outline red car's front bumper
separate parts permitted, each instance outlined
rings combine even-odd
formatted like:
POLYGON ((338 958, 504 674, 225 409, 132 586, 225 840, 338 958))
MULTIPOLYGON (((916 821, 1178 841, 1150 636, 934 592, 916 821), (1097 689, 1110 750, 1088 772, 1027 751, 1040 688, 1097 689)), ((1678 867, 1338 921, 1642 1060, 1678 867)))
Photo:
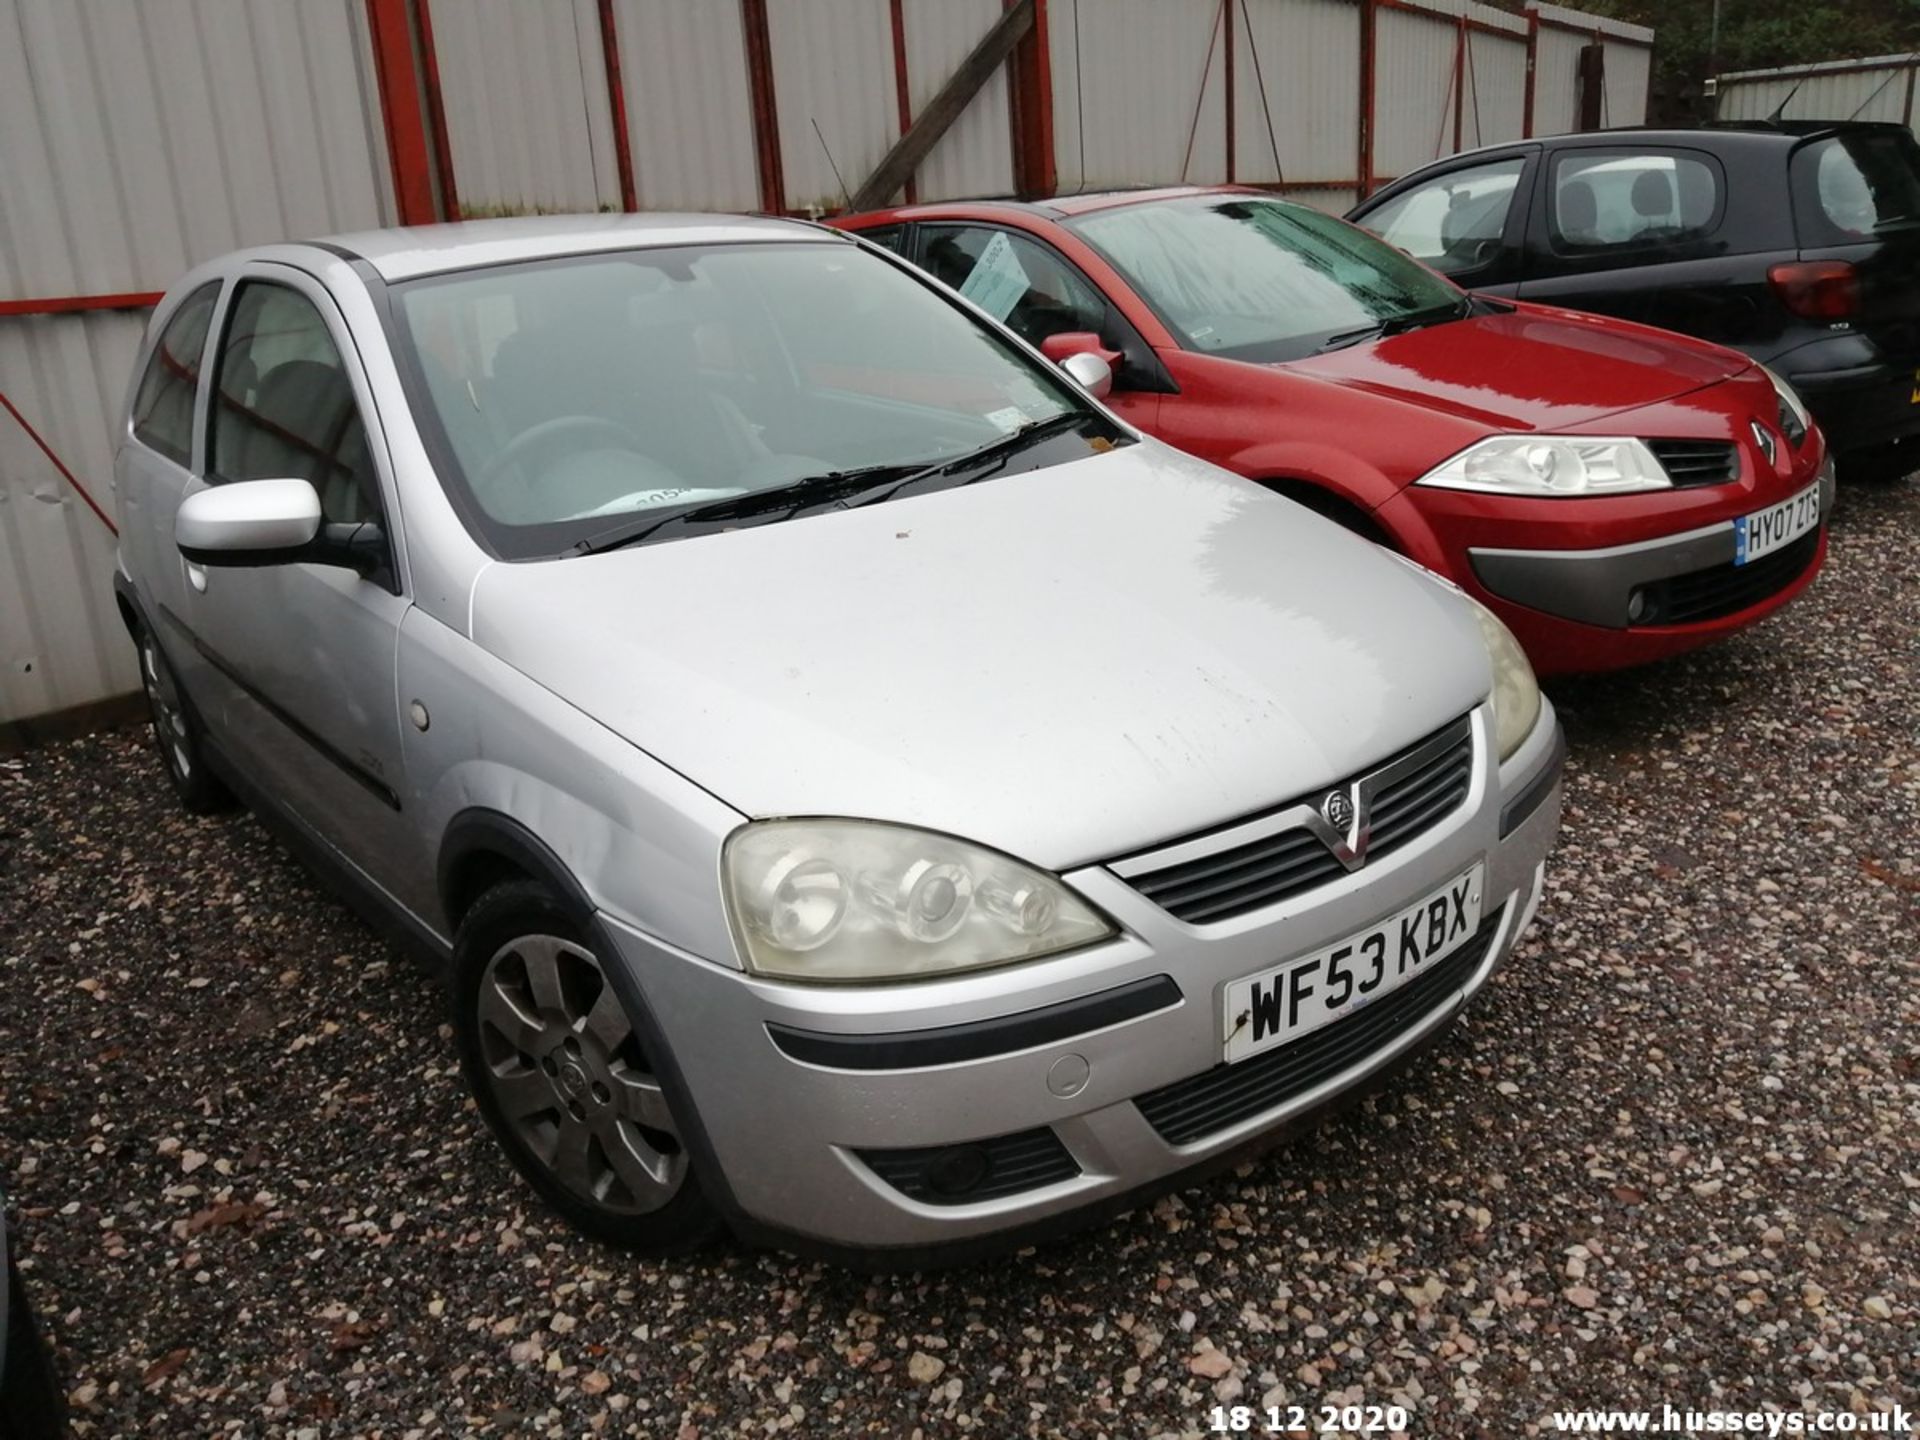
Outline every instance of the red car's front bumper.
POLYGON ((1454 580, 1508 623, 1541 674, 1603 671, 1648 663, 1693 649, 1749 626, 1791 601, 1812 582, 1827 554, 1824 523, 1833 499, 1832 469, 1817 433, 1786 464, 1762 469, 1750 464, 1741 479, 1722 484, 1610 498, 1531 500, 1410 485, 1374 514, 1408 556, 1454 580), (1821 527, 1749 564, 1735 564, 1734 521, 1791 497, 1819 483, 1821 527))

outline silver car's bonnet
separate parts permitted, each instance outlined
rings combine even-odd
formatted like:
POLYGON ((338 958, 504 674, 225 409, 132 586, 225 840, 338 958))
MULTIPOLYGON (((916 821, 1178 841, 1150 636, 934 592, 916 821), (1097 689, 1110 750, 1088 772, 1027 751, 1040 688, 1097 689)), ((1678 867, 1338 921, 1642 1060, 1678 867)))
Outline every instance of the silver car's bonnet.
POLYGON ((962 835, 1055 868, 1112 856, 1283 801, 1377 761, 1481 701, 1490 686, 1488 657, 1465 605, 1438 585, 1308 512, 1151 441, 1069 464, 875 506, 584 558, 489 566, 474 588, 473 636, 481 645, 728 803, 753 816, 835 814, 905 821, 962 835))

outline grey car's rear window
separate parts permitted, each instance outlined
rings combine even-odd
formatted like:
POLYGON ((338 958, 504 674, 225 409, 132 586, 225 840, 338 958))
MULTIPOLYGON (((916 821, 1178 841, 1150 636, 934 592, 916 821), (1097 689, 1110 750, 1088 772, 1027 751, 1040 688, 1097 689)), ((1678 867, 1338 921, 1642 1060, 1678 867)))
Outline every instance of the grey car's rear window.
POLYGON ((1833 245, 1867 240, 1889 229, 1920 225, 1920 149, 1911 136, 1892 130, 1861 130, 1816 140, 1799 149, 1791 163, 1795 208, 1803 245, 1833 245))

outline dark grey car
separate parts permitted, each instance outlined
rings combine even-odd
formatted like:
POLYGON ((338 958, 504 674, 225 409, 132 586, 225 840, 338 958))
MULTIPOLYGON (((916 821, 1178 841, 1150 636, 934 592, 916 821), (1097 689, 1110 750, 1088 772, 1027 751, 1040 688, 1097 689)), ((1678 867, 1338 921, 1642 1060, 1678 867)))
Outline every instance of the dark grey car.
POLYGON ((1348 217, 1470 289, 1613 316, 1711 340, 1745 352, 1787 379, 1812 409, 1845 477, 1905 474, 1920 464, 1920 144, 1899 124, 1785 120, 1684 131, 1629 129, 1532 139, 1453 156, 1403 176, 1356 207, 1348 217))

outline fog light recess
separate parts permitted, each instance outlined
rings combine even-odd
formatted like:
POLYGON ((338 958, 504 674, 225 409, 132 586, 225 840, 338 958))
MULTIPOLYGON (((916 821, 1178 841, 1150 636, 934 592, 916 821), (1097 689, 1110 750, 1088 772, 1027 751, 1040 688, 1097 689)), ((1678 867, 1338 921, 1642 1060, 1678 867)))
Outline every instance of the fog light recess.
POLYGON ((858 1150, 853 1152, 877 1177, 911 1199, 930 1205, 956 1205, 980 1202, 1040 1188, 1075 1178, 1082 1170, 1050 1127, 1037 1128, 980 1141, 914 1149, 858 1150))

